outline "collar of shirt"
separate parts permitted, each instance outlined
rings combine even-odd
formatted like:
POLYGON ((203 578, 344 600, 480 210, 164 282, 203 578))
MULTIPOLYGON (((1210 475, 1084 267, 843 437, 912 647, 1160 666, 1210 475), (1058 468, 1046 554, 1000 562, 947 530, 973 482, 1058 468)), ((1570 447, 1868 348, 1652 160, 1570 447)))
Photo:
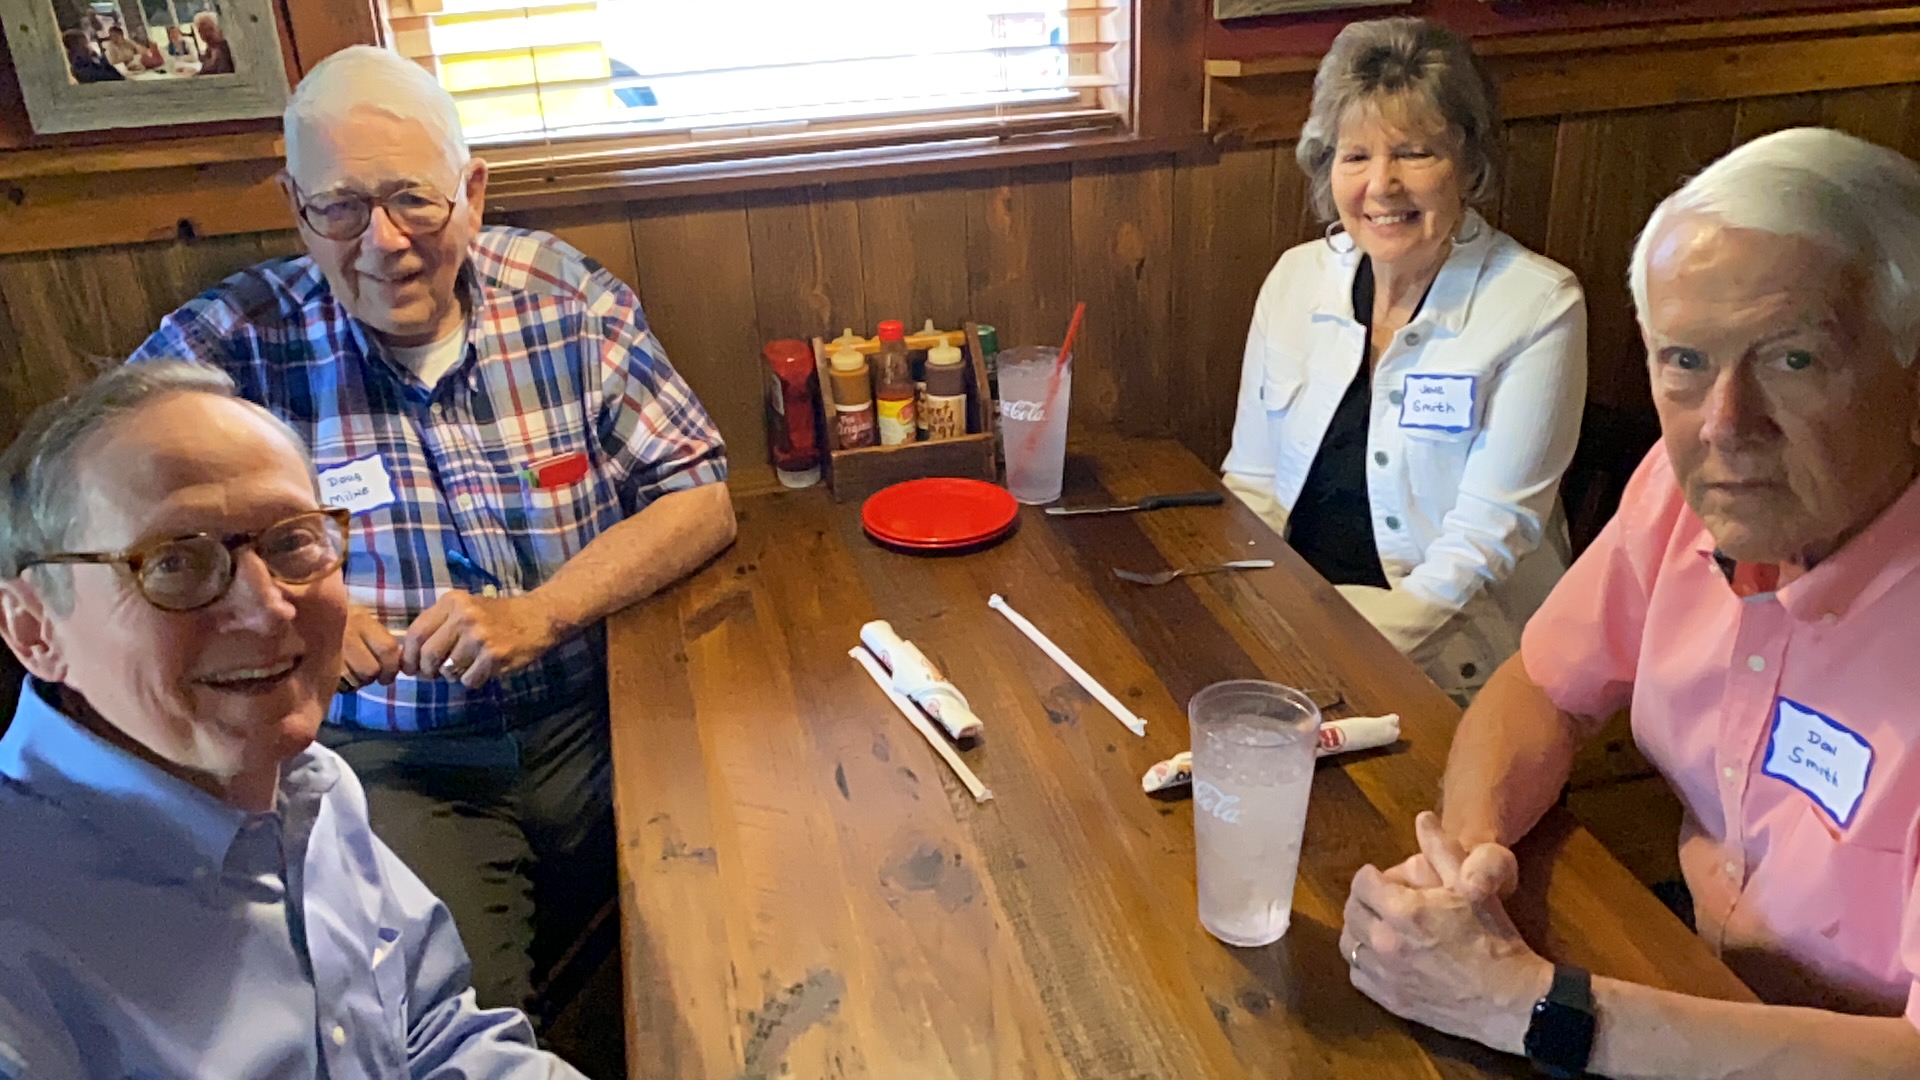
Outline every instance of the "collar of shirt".
MULTIPOLYGON (((1469 210, 1460 228, 1472 235, 1469 241, 1455 243, 1408 327, 1426 326, 1456 337, 1466 324, 1474 295, 1493 245, 1494 231, 1477 212, 1469 210)), ((1323 275, 1322 287, 1309 309, 1314 317, 1333 317, 1355 324, 1352 286, 1360 261, 1366 255, 1355 245, 1351 250, 1335 253, 1335 264, 1341 272, 1323 275)))
MULTIPOLYGON (((1789 575, 1773 594, 1795 620, 1809 622, 1843 618, 1855 606, 1869 604, 1920 566, 1920 549, 1912 541, 1920 532, 1920 481, 1915 482, 1859 534, 1817 565, 1797 576, 1789 575)), ((1736 564, 1720 555, 1711 535, 1702 524, 1693 546, 1703 558, 1716 561, 1723 576, 1739 595, 1747 564, 1736 564)), ((1756 584, 1750 595, 1766 595, 1756 584)))
MULTIPOLYGON (((73 721, 49 702, 53 688, 30 677, 24 685, 11 727, 0 740, 0 778, 90 824, 128 856, 167 875, 196 870, 219 874, 239 833, 253 817, 109 743, 73 721)), ((284 764, 277 812, 301 821, 301 833, 323 795, 338 779, 337 767, 329 760, 305 750, 284 764)))

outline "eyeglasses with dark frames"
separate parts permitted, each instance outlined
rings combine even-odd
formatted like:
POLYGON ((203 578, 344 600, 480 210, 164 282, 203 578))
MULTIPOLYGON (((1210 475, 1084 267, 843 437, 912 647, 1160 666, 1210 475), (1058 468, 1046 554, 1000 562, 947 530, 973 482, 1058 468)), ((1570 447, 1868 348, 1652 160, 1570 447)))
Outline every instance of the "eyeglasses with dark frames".
POLYGON ((405 187, 377 196, 362 193, 339 191, 308 195, 290 181, 299 209, 300 217, 313 232, 329 240, 348 241, 360 237, 370 225, 374 207, 384 209, 395 228, 409 237, 434 235, 446 228, 456 202, 432 187, 418 184, 405 187))
POLYGON ((226 595, 232 584, 240 551, 251 548, 260 556, 274 580, 291 585, 309 584, 339 569, 347 558, 349 510, 342 508, 324 508, 297 514, 252 533, 219 536, 205 533, 152 541, 117 552, 73 552, 36 556, 24 561, 20 569, 49 564, 102 564, 123 566, 131 573, 143 597, 157 609, 175 612, 188 612, 211 605, 226 595))

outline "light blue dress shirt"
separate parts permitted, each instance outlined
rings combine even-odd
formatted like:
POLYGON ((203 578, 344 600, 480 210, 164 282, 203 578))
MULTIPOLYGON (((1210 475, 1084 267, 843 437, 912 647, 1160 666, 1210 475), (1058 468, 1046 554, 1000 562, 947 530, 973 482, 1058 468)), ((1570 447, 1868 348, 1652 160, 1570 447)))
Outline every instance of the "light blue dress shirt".
POLYGON ((29 679, 11 728, 0 741, 0 1078, 186 1080, 278 1078, 548 1078, 581 1075, 535 1045, 529 1022, 518 1010, 480 1010, 468 982, 469 961, 446 908, 370 830, 363 788, 338 756, 316 744, 285 764, 275 811, 253 815, 237 810, 84 730, 48 703, 49 687, 29 679))

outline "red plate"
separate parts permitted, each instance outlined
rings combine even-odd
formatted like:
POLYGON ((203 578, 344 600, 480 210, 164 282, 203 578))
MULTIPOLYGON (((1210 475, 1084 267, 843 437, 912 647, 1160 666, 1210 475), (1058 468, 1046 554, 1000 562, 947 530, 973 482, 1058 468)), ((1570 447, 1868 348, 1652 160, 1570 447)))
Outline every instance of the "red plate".
POLYGON ((997 485, 977 480, 940 477, 910 481, 888 487, 869 498, 862 507, 862 523, 868 533, 884 543, 924 550, 964 547, 996 538, 1014 526, 1019 506, 1010 493, 997 485))

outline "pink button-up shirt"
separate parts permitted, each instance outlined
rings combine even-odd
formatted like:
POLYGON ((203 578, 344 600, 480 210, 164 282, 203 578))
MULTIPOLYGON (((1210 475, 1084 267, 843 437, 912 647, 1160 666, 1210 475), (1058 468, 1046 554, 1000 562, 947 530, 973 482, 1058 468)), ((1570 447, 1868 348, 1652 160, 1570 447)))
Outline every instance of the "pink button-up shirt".
POLYGON ((1528 675, 1561 709, 1581 717, 1604 717, 1630 705, 1636 742, 1686 805, 1679 853, 1702 935, 1765 1001, 1907 1017, 1920 1026, 1920 900, 1915 869, 1920 863, 1920 570, 1920 482, 1840 551, 1776 592, 1739 598, 1713 557, 1715 542, 1683 498, 1664 448, 1656 445, 1629 483, 1618 515, 1568 573, 1525 629, 1521 653, 1528 675))

